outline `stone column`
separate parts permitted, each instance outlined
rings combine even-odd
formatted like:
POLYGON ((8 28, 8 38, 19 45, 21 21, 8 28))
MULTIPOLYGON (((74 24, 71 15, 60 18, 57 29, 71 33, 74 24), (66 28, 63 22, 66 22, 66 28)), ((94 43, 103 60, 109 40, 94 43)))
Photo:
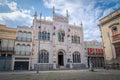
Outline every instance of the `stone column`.
POLYGON ((53 69, 56 69, 56 56, 54 56, 53 61, 53 69))
POLYGON ((14 70, 14 66, 15 60, 14 54, 12 57, 12 61, 11 70, 14 70))

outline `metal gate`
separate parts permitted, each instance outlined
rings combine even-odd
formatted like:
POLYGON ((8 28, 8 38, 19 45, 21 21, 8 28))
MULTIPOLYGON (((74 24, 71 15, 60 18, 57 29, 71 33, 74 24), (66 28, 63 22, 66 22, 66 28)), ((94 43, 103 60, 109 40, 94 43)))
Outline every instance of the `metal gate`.
POLYGON ((11 70, 12 57, 10 56, 0 56, 0 71, 6 71, 11 70))

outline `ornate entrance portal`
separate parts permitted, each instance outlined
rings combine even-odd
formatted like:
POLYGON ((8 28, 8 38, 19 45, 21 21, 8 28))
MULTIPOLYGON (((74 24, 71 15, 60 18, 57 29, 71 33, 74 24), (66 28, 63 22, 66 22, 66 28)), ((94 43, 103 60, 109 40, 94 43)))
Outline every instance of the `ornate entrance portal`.
POLYGON ((63 52, 59 52, 58 55, 58 66, 64 66, 64 57, 63 52))

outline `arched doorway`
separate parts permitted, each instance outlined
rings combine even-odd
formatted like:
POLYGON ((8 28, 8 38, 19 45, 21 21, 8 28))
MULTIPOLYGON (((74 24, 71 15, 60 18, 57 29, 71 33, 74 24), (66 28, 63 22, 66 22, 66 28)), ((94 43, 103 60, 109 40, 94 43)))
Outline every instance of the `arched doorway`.
POLYGON ((64 66, 64 53, 63 52, 59 52, 58 55, 58 66, 64 66))

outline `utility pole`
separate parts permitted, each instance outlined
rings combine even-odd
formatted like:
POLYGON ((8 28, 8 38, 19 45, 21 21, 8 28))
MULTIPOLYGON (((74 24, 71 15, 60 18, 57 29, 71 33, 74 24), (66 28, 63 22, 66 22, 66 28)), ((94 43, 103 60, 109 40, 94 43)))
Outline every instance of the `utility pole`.
MULTIPOLYGON (((42 14, 40 12, 40 26, 37 28, 39 28, 38 35, 38 62, 39 64, 39 59, 40 49, 40 42, 41 36, 40 38, 41 33, 40 35, 41 31, 41 18, 42 14)), ((37 66, 37 73, 39 73, 39 65, 38 63, 37 66)))

